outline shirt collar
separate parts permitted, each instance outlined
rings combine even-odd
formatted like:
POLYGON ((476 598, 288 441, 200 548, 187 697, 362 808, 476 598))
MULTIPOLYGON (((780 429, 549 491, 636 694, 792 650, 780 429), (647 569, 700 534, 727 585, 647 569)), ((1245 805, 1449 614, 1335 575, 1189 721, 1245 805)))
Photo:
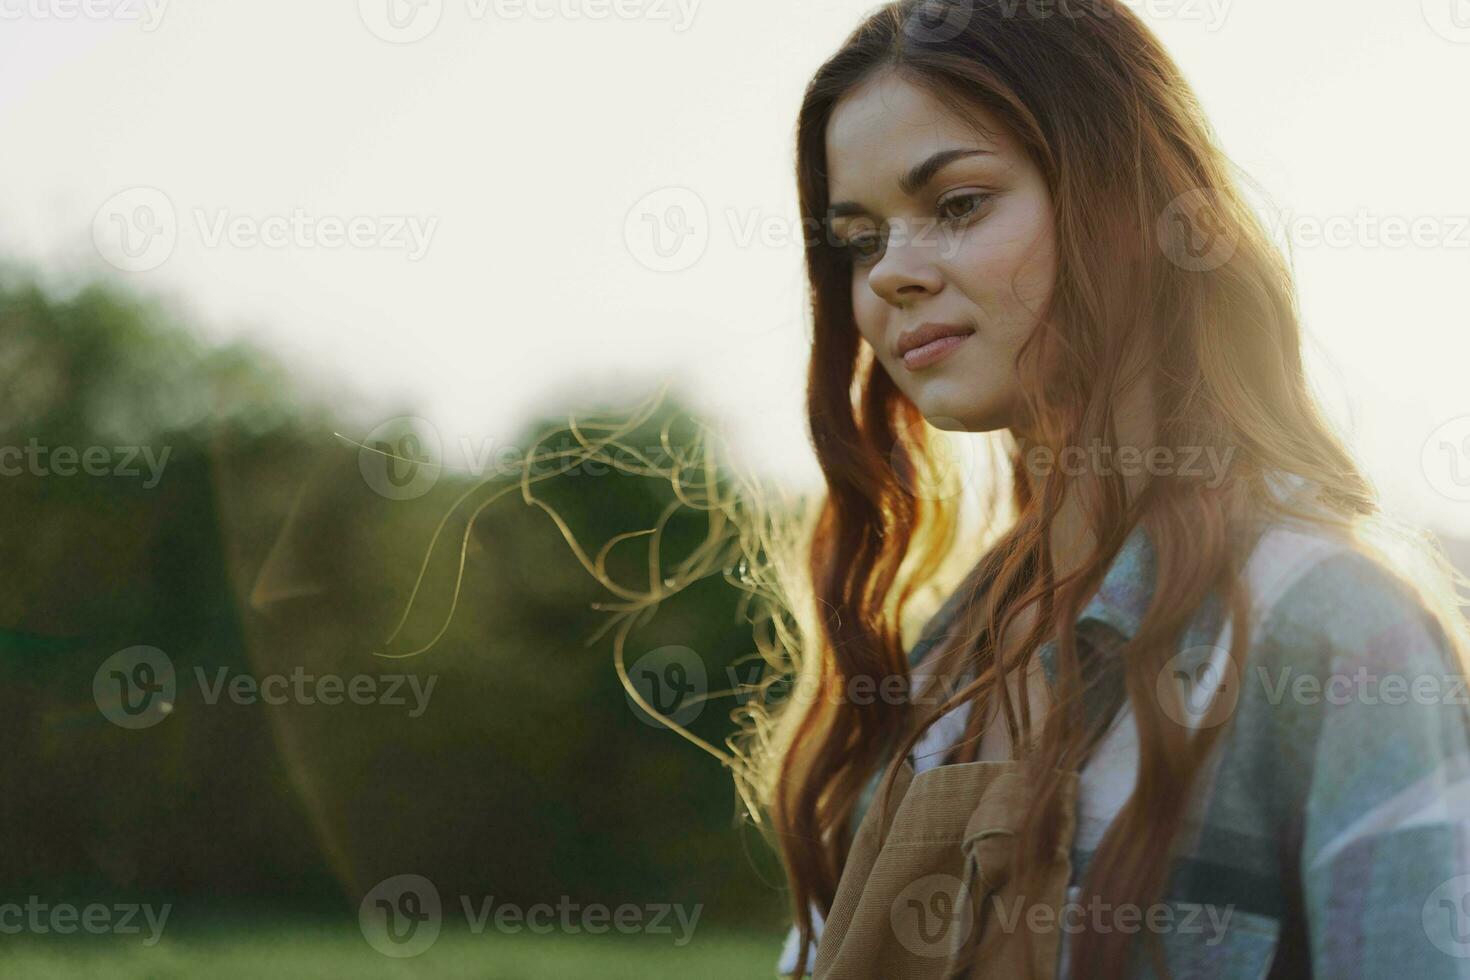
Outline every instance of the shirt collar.
MULTIPOLYGON (((1077 616, 1078 632, 1082 632, 1084 623, 1102 623, 1116 632, 1104 645, 1113 651, 1136 635, 1152 601, 1156 586, 1156 554, 1154 544, 1141 522, 1135 524, 1112 561, 1098 589, 1077 616)), ((1295 499, 1311 504, 1311 481, 1297 474, 1276 470, 1266 475, 1266 487, 1282 504, 1295 499)), ((1056 639, 1046 641, 1038 652, 1050 683, 1056 684, 1056 639)))
MULTIPOLYGON (((1137 524, 1125 540, 1095 594, 1079 613, 1078 624, 1089 621, 1105 623, 1127 640, 1136 634, 1152 597, 1154 585, 1154 553, 1151 541, 1141 524, 1137 524)), ((911 668, 916 667, 940 638, 948 633, 965 596, 957 589, 934 616, 925 633, 912 647, 909 658, 911 668)), ((1055 640, 1045 643, 1040 651, 1049 675, 1053 673, 1052 658, 1055 640)))
POLYGON ((1155 554, 1153 545, 1143 525, 1139 523, 1134 526, 1111 563, 1098 589, 1079 614, 1078 624, 1091 620, 1107 624, 1128 640, 1136 635, 1152 598, 1155 586, 1155 554))
MULTIPOLYGON (((1142 524, 1138 523, 1133 527, 1111 563, 1100 586, 1077 616, 1077 633, 1083 633, 1085 623, 1100 623, 1111 629, 1115 634, 1106 645, 1113 650, 1137 634, 1152 598, 1155 585, 1155 554, 1152 542, 1142 524)), ((1055 687, 1058 681, 1056 660, 1057 642, 1054 638, 1046 641, 1037 651, 1049 685, 1055 687)))
MULTIPOLYGON (((1107 624, 1115 630, 1126 640, 1136 635, 1153 597, 1156 585, 1156 556, 1153 543, 1142 524, 1138 523, 1133 527, 1105 575, 1100 587, 1078 616, 1078 624, 1091 620, 1107 624)), ((1267 489, 1282 503, 1298 498, 1311 499, 1303 490, 1311 481, 1297 474, 1276 470, 1266 474, 1267 489)))

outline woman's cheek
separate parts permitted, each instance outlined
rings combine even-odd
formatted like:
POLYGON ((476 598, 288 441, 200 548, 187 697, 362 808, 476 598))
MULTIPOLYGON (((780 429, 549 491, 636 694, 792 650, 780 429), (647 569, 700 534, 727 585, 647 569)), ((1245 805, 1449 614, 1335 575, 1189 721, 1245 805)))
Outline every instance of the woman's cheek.
POLYGON ((859 284, 854 290, 853 304, 853 314, 860 333, 876 350, 880 350, 882 322, 881 302, 860 279, 859 284))

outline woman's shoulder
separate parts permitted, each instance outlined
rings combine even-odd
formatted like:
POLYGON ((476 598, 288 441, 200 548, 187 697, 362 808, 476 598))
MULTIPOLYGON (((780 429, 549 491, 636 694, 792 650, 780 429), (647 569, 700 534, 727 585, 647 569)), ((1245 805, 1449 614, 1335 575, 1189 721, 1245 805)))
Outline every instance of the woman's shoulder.
MULTIPOLYGON (((1398 943, 1409 927, 1428 929, 1434 897, 1467 875, 1462 829, 1470 811, 1470 713, 1459 612, 1441 606, 1448 582, 1427 580, 1448 572, 1429 562, 1415 574, 1416 563, 1331 529, 1282 525, 1265 530, 1250 559, 1249 577, 1257 613, 1233 719, 1233 760, 1214 792, 1245 799, 1269 786, 1273 809, 1289 815, 1309 921, 1340 924, 1368 938, 1369 959, 1397 948, 1411 973, 1439 954, 1398 943)), ((1327 929, 1312 929, 1313 962, 1335 963, 1327 929)))
MULTIPOLYGON (((1252 608, 1250 641, 1239 674, 1222 679, 1236 691, 1224 700, 1235 720, 1234 741, 1257 751, 1244 753, 1282 771, 1275 779, 1294 786, 1287 794, 1304 801, 1308 815, 1306 851, 1324 859, 1354 838, 1347 831, 1372 808, 1402 805, 1401 817, 1420 807, 1470 806, 1470 693, 1467 688, 1463 621, 1458 610, 1445 609, 1448 569, 1428 559, 1418 564, 1412 548, 1399 555, 1355 533, 1325 527, 1280 523, 1263 531, 1246 569, 1252 608)), ((1398 823, 1384 814, 1383 832, 1398 823)))
POLYGON ((1261 533, 1247 561, 1245 579, 1253 613, 1252 658, 1267 661, 1287 654, 1296 669, 1331 670, 1356 663, 1386 669, 1455 669, 1456 651, 1434 610, 1449 586, 1448 569, 1431 563, 1429 554, 1406 553, 1402 560, 1357 538, 1353 533, 1327 526, 1285 521, 1271 524, 1261 533), (1427 579, 1445 575, 1441 582, 1427 579))

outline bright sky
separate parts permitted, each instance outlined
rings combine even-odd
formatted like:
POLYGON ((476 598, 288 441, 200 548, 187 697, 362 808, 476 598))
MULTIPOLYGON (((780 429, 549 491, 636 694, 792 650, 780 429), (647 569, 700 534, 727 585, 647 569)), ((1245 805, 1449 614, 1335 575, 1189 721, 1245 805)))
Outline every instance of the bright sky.
MULTIPOLYGON (((806 482, 816 478, 801 413, 807 338, 793 176, 793 125, 805 79, 871 5, 854 0, 255 0, 0 0, 0 251, 55 271, 98 270, 188 304, 213 337, 247 336, 386 417, 411 406, 440 429, 451 465, 466 443, 504 442, 533 411, 557 409, 587 390, 640 393, 670 377, 708 413, 732 418, 756 460, 806 482), (662 251, 647 221, 662 222, 662 251)), ((1134 0, 1196 85, 1228 152, 1264 188, 1293 247, 1316 384, 1393 506, 1449 531, 1470 535, 1470 317, 1464 302, 1470 275, 1470 133, 1462 100, 1470 87, 1470 0, 1134 0)))

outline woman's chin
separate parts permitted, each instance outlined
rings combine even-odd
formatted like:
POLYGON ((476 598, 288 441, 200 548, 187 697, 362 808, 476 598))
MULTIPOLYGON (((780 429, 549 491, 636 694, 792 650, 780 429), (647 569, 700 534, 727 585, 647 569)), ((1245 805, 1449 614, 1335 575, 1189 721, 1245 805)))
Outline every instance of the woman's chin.
POLYGON ((1008 428, 1010 416, 997 405, 987 402, 976 403, 973 399, 963 401, 950 398, 930 398, 915 401, 927 423, 935 428, 946 431, 979 433, 1008 428))

